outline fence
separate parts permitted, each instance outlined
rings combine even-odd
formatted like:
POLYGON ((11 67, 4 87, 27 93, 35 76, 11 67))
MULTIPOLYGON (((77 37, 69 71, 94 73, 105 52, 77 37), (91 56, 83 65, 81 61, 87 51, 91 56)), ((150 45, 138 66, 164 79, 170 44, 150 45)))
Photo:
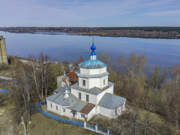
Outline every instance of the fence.
POLYGON ((0 93, 8 93, 8 90, 6 89, 0 89, 0 93))
POLYGON ((90 125, 85 122, 84 123, 84 128, 91 131, 104 135, 110 135, 110 132, 108 128, 107 131, 108 132, 106 132, 102 130, 98 129, 98 125, 96 123, 95 127, 90 125))
POLYGON ((71 120, 63 118, 60 117, 47 112, 42 111, 41 109, 38 109, 38 113, 39 112, 44 115, 57 121, 64 122, 62 123, 70 124, 82 127, 84 126, 84 123, 79 121, 71 120))
POLYGON ((98 129, 98 125, 97 124, 94 126, 92 126, 88 124, 85 122, 84 122, 73 120, 62 118, 60 117, 47 112, 44 112, 41 108, 40 110, 40 106, 45 105, 45 104, 44 102, 40 102, 40 104, 38 106, 37 111, 44 115, 44 116, 54 119, 54 120, 68 124, 74 125, 77 126, 82 127, 88 130, 104 135, 110 135, 110 133, 108 129, 107 132, 106 132, 102 130, 98 129))

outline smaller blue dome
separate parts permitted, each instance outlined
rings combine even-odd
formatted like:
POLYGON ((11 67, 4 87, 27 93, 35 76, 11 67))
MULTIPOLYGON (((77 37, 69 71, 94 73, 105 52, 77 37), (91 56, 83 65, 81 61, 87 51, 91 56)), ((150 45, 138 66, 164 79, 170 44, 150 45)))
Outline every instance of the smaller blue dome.
POLYGON ((91 48, 92 51, 96 50, 96 47, 93 42, 91 48))

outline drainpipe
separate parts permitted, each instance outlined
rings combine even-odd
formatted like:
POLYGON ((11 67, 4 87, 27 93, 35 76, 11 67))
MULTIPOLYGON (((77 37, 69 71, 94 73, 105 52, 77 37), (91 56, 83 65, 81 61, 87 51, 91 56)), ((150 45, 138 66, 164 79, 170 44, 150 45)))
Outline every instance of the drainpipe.
POLYGON ((84 128, 86 128, 86 121, 84 121, 84 128))

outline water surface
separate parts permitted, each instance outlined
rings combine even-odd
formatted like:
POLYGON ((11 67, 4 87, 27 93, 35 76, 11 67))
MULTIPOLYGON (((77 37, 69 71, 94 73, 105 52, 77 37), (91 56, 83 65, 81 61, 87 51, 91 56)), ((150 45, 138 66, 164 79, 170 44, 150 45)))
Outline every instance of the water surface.
MULTIPOLYGON (((85 58, 88 58, 90 45, 92 40, 91 36, 70 35, 64 34, 58 34, 50 35, 41 33, 35 34, 20 34, 14 33, 0 32, 0 35, 3 35, 6 39, 7 51, 9 55, 24 57, 27 57, 31 55, 37 56, 42 52, 50 56, 54 60, 58 60, 63 61, 65 60, 71 62, 78 59, 81 55, 85 58)), ((150 39, 136 38, 114 37, 103 37, 95 36, 95 44, 97 48, 97 54, 105 53, 109 54, 113 54, 114 57, 123 56, 129 56, 130 53, 135 53, 138 55, 144 55, 147 57, 149 65, 159 65, 165 67, 173 66, 180 64, 180 40, 174 39, 150 39)))

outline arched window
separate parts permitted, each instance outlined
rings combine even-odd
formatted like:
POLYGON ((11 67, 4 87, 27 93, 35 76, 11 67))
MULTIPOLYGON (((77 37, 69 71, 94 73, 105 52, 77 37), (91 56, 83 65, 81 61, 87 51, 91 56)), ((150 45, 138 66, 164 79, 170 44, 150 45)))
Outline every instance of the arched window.
POLYGON ((86 80, 83 80, 83 86, 86 86, 86 80))

